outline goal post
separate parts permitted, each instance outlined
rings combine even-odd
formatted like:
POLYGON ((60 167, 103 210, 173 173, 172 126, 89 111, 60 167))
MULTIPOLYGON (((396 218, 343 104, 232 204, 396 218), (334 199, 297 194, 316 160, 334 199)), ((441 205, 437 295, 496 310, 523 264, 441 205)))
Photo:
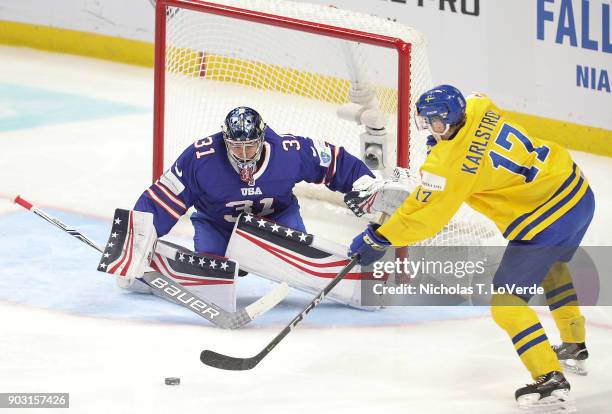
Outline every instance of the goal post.
MULTIPOLYGON (((396 65, 397 78, 395 88, 398 92, 396 107, 392 109, 397 114, 394 138, 394 165, 407 167, 409 163, 410 124, 411 60, 411 43, 401 38, 365 30, 358 30, 359 26, 353 24, 353 28, 321 23, 327 18, 330 22, 351 24, 351 15, 359 15, 328 7, 309 5, 311 14, 302 12, 306 7, 288 2, 272 1, 268 3, 282 10, 283 6, 287 7, 285 15, 261 11, 263 2, 253 1, 226 1, 220 4, 194 0, 158 0, 156 7, 155 89, 154 102, 155 113, 154 130, 153 179, 158 178, 171 160, 168 159, 168 141, 172 140, 165 124, 165 116, 167 109, 166 97, 168 65, 172 48, 177 48, 176 38, 169 37, 168 27, 175 18, 186 11, 199 15, 202 25, 213 16, 223 17, 234 21, 235 28, 245 22, 251 22, 262 26, 282 28, 302 33, 311 33, 318 37, 339 39, 359 44, 366 44, 394 50, 397 54, 396 65), (301 13, 309 20, 290 17, 301 13), (240 8, 226 3, 241 4, 248 8, 240 8), (321 13, 317 22, 317 12, 321 13), (346 21, 340 20, 339 15, 346 21)), ((182 44, 178 48, 188 48, 191 53, 198 53, 202 59, 208 51, 195 49, 207 45, 207 41, 193 39, 192 45, 182 44)), ((393 62, 378 62, 382 69, 393 62)), ((372 21, 384 21, 386 20, 371 16, 372 21)), ((225 51, 230 55, 232 45, 228 45, 225 51)), ((199 134, 207 134, 216 132, 203 130, 199 134)), ((277 48, 279 44, 272 44, 267 47, 277 48)), ((342 99, 348 103, 348 96, 342 99)), ((192 27, 196 32, 198 27, 192 27)), ((332 142, 341 145, 345 143, 332 142)), ((233 79, 228 82, 237 81, 233 79)))
MULTIPOLYGON (((189 144, 219 131, 227 113, 236 106, 249 106, 257 110, 274 132, 299 135, 341 146, 371 166, 379 166, 378 174, 385 177, 395 166, 406 167, 416 176, 426 156, 426 135, 411 122, 414 110, 413 102, 432 85, 424 36, 417 29, 381 17, 324 6, 285 0, 219 0, 212 2, 197 0, 156 0, 153 180, 157 179, 189 144), (370 156, 379 163, 368 163, 370 156)), ((444 230, 426 244, 472 244, 495 233, 492 225, 471 209, 464 207, 444 230)), ((301 200, 323 201, 333 214, 351 215, 342 203, 342 196, 309 183, 296 185, 295 192, 301 200)))

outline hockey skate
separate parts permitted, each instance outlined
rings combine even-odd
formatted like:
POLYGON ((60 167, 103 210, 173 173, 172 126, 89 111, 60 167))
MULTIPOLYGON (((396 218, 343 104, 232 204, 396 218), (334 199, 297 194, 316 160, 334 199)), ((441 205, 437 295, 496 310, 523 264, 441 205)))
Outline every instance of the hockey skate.
POLYGON ((566 343, 564 342, 560 345, 556 345, 552 347, 556 354, 561 364, 565 370, 580 375, 585 376, 589 373, 586 367, 586 361, 589 355, 585 343, 566 343))
POLYGON ((518 389, 515 393, 515 397, 517 401, 519 408, 530 413, 546 414, 567 413, 571 413, 576 412, 575 403, 570 395, 570 385, 561 372, 553 371, 549 373, 541 376, 533 383, 518 389))

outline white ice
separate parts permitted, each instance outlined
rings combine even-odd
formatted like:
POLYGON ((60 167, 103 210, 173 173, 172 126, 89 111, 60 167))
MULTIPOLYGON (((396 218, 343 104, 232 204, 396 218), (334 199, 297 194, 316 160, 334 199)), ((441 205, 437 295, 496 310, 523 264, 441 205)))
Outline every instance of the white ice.
MULTIPOLYGON (((15 292, 4 282, 0 303, 0 392, 70 392, 70 409, 52 412, 95 413, 241 413, 245 412, 388 413, 516 413, 512 392, 529 379, 505 334, 496 326, 486 312, 456 308, 401 308, 378 315, 322 305, 253 371, 226 373, 200 364, 199 351, 206 348, 237 356, 251 356, 260 350, 308 300, 308 295, 297 295, 275 315, 276 309, 251 328, 225 332, 154 298, 142 298, 118 291, 104 275, 89 270, 96 262, 95 254, 55 229, 32 218, 9 201, 19 193, 40 206, 62 212, 71 220, 82 220, 95 237, 104 240, 105 225, 116 207, 129 208, 150 181, 153 80, 152 70, 76 57, 0 46, 0 95, 26 90, 45 91, 52 100, 55 92, 114 104, 100 108, 106 115, 100 119, 77 108, 92 102, 76 100, 72 118, 64 119, 59 111, 55 123, 48 119, 32 128, 37 111, 53 111, 54 105, 30 109, 31 114, 9 127, 5 121, 15 115, 15 108, 0 96, 0 237, 2 277, 36 281, 15 292), (45 282, 49 297, 38 305, 22 298, 45 282), (164 377, 179 376, 183 383, 177 387, 164 386, 164 377), (79 257, 77 271, 71 269, 70 257, 79 257), (17 249, 10 249, 15 237, 19 241, 17 249), (173 317, 155 313, 159 308, 173 317)), ((608 413, 612 386, 612 309, 607 307, 584 308, 588 321, 588 343, 592 355, 589 377, 569 377, 581 413, 608 413)), ((608 194, 612 166, 609 158, 580 153, 572 153, 595 190, 598 211, 583 244, 610 245, 612 199, 608 194)), ((337 223, 331 231, 346 243, 359 228, 337 223)), ((547 311, 540 308, 541 318, 553 343, 559 339, 547 311)), ((326 221, 315 220, 317 213, 306 210, 306 224, 317 234, 326 221)), ((180 224, 174 235, 179 238, 189 238, 189 222, 180 224)), ((25 409, 18 412, 41 412, 25 409)))

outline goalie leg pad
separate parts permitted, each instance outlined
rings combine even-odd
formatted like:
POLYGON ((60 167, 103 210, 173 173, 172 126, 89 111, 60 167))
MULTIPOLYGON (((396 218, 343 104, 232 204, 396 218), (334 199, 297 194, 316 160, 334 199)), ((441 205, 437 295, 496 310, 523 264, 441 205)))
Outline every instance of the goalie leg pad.
POLYGON ((194 294, 212 301, 228 312, 236 312, 236 298, 235 279, 238 273, 238 264, 234 261, 221 256, 202 254, 192 252, 179 245, 160 240, 153 259, 150 266, 160 273, 172 279, 183 286, 188 287, 194 294), (177 252, 171 257, 162 254, 167 246, 177 252))
MULTIPOLYGON (((317 239, 312 235, 287 227, 281 226, 270 220, 248 214, 238 218, 228 246, 227 255, 240 262, 241 268, 270 280, 278 282, 285 282, 291 287, 313 294, 318 294, 329 282, 349 261, 346 255, 347 248, 327 241, 317 239)), ((355 307, 373 309, 377 307, 361 305, 362 282, 371 278, 372 274, 363 274, 360 266, 356 266, 326 297, 337 302, 355 307)))

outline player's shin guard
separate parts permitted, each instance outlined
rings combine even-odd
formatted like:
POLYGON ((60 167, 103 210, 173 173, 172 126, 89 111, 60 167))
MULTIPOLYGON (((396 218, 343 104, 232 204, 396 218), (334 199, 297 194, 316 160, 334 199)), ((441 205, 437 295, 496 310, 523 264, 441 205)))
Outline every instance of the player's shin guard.
POLYGON ((552 266, 542 285, 544 289, 550 310, 560 333, 561 340, 566 343, 581 343, 585 342, 585 320, 581 313, 578 305, 576 292, 574 288, 571 275, 568 267, 566 263, 559 262, 552 266))
POLYGON ((491 311, 493 318, 498 325, 507 332, 520 358, 534 379, 553 371, 561 371, 560 363, 550 344, 542 326, 536 314, 523 299, 510 294, 494 294, 491 304, 491 311))

